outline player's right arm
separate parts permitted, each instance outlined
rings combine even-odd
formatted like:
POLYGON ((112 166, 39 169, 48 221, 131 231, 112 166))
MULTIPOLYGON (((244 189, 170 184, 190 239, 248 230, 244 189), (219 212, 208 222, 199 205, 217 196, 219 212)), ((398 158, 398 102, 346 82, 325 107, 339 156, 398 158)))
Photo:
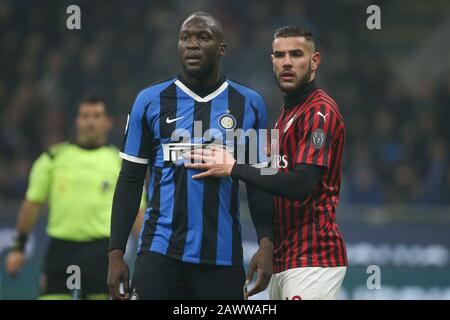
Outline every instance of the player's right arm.
POLYGON ((32 167, 29 179, 29 183, 25 198, 20 207, 16 223, 16 236, 12 247, 6 258, 6 270, 9 275, 14 276, 20 271, 25 261, 25 256, 24 252, 28 237, 32 231, 36 223, 43 205, 47 200, 50 188, 51 180, 51 157, 49 153, 44 153, 36 160, 32 167))
POLYGON ((143 187, 145 177, 147 169, 147 165, 134 163, 124 159, 114 194, 111 221, 111 227, 110 250, 108 255, 109 263, 108 276, 107 281, 110 292, 112 298, 120 300, 128 299, 129 295, 129 272, 128 267, 122 258, 124 254, 128 237, 135 221, 139 208, 143 187), (119 290, 120 284, 123 283, 124 290, 124 294, 120 294, 119 290))
POLYGON ((123 146, 120 154, 123 160, 120 174, 117 182, 113 200, 111 220, 111 224, 110 247, 108 256, 109 262, 107 281, 111 297, 115 300, 124 300, 129 299, 130 292, 129 283, 129 272, 128 267, 124 261, 123 256, 125 252, 126 244, 139 210, 144 182, 150 157, 151 137, 151 131, 148 126, 148 118, 147 113, 150 103, 146 98, 144 93, 140 93, 136 99, 128 118, 123 146), (120 293, 119 289, 121 283, 123 284, 124 294, 120 293))

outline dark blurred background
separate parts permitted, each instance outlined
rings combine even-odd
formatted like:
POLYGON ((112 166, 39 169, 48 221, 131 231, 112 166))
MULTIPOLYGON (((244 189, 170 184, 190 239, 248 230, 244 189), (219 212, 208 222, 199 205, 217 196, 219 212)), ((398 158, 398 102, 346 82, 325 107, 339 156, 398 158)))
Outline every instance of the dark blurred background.
MULTIPOLYGON (((87 91, 103 92, 116 123, 110 141, 120 146, 126 116, 137 93, 150 84, 178 73, 177 35, 181 22, 191 13, 198 10, 211 12, 223 23, 228 50, 222 65, 225 74, 262 92, 268 106, 271 126, 283 100, 273 78, 270 59, 271 41, 275 29, 285 24, 299 24, 310 28, 315 35, 322 55, 322 62, 318 74, 318 82, 338 103, 345 119, 346 139, 341 207, 338 214, 349 246, 350 263, 352 263, 352 243, 366 241, 364 228, 383 225, 388 231, 381 229, 372 242, 422 238, 425 242, 445 244, 445 270, 449 265, 449 236, 445 236, 450 218, 449 106, 450 102, 450 1, 364 1, 346 0, 324 1, 242 1, 238 0, 190 1, 64 1, 0 0, 0 205, 0 216, 14 216, 16 202, 24 196, 30 166, 35 158, 51 145, 71 137, 73 117, 79 100, 87 91), (368 30, 366 26, 366 7, 377 3, 381 9, 382 30, 368 30), (66 7, 75 3, 81 7, 81 30, 66 29, 66 7), (434 242, 421 233, 432 220, 427 235, 440 234, 434 242), (397 222, 403 227, 413 225, 399 237, 397 222)), ((450 297, 450 279, 440 276, 447 288, 445 292, 450 297)))

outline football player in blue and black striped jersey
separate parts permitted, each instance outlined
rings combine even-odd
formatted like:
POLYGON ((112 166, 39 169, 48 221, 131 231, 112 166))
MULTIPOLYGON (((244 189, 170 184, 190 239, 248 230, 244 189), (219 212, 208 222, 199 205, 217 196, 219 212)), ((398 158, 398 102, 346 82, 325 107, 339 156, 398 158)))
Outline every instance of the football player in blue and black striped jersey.
POLYGON ((246 86, 230 80, 220 72, 220 61, 226 50, 222 28, 215 18, 206 13, 197 12, 186 19, 180 29, 178 45, 182 69, 178 75, 142 90, 138 95, 128 117, 123 147, 120 154, 123 162, 113 202, 109 259, 108 285, 113 299, 128 299, 130 294, 128 268, 123 260, 126 243, 138 208, 144 179, 148 169, 150 173, 148 196, 150 200, 141 233, 135 271, 131 287, 139 299, 244 299, 243 285, 257 272, 258 276, 255 286, 247 293, 251 295, 266 289, 271 276, 273 249, 273 197, 251 186, 247 186, 249 207, 258 238, 259 248, 252 259, 246 279, 244 271, 241 232, 239 217, 239 185, 237 179, 209 177, 198 181, 191 178, 200 171, 186 168, 182 154, 195 148, 206 148, 210 145, 221 145, 233 149, 239 159, 239 150, 244 150, 244 160, 257 166, 264 163, 264 144, 262 140, 256 140, 257 156, 251 161, 249 139, 232 133, 251 130, 262 131, 267 128, 266 106, 261 95, 246 86), (124 284, 124 293, 119 292, 119 283, 124 284))

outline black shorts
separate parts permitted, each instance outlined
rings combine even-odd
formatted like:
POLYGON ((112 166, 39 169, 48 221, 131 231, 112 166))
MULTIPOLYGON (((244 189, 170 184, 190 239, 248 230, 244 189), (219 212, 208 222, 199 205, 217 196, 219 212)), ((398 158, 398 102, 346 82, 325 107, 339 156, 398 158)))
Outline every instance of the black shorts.
POLYGON ((108 288, 106 284, 106 280, 108 267, 108 261, 107 256, 109 244, 109 239, 103 239, 87 242, 79 242, 65 241, 51 238, 48 247, 44 263, 41 286, 41 295, 52 294, 73 294, 73 291, 69 290, 67 286, 67 280, 74 272, 67 273, 67 268, 72 265, 79 266, 81 273, 80 281, 81 283, 81 298, 85 297, 90 294, 108 294, 108 288))
POLYGON ((154 299, 159 300, 192 299, 239 300, 243 300, 243 287, 245 280, 245 274, 243 266, 223 266, 200 264, 188 263, 177 260, 158 253, 150 252, 146 252, 140 254, 137 258, 135 266, 135 270, 132 283, 132 287, 135 291, 137 295, 137 299, 147 300, 154 299))

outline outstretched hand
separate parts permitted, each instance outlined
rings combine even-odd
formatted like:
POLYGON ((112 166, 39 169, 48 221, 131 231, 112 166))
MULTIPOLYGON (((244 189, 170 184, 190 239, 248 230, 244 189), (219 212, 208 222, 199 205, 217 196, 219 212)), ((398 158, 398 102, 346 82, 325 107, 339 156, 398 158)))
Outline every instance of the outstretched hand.
POLYGON ((233 167, 236 161, 231 153, 224 148, 219 146, 213 146, 205 149, 195 149, 190 152, 183 154, 184 158, 191 161, 190 163, 186 163, 184 167, 192 169, 205 170, 205 171, 198 174, 192 176, 193 179, 199 179, 211 176, 216 177, 225 177, 230 176, 233 167))

